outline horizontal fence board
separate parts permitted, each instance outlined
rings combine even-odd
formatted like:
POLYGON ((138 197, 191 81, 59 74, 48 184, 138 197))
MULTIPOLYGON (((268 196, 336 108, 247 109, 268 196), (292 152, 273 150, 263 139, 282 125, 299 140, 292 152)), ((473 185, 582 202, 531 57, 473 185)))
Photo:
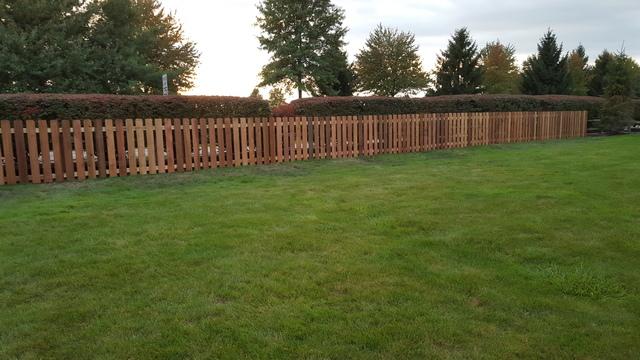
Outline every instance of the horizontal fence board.
POLYGON ((97 119, 75 120, 0 120, 0 185, 23 183, 44 183, 145 174, 172 173, 222 167, 235 167, 312 159, 343 158, 426 151, 484 145, 574 138, 586 136, 587 124, 587 112, 519 112, 350 116, 198 119, 97 119))

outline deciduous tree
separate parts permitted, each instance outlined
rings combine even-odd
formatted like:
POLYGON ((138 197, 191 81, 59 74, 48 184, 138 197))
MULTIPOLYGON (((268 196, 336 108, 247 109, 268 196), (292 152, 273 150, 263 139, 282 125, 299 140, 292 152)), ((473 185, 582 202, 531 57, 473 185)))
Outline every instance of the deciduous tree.
POLYGON ((588 60, 589 60, 584 47, 581 45, 569 54, 567 61, 569 80, 569 94, 582 96, 587 95, 589 82, 589 71, 588 60))
POLYGON ((378 25, 374 31, 369 35, 364 48, 356 55, 355 70, 358 90, 370 92, 382 96, 394 96, 401 93, 410 94, 426 88, 428 83, 426 74, 423 70, 421 60, 418 54, 418 46, 415 42, 415 36, 408 32, 403 32, 396 29, 388 28, 378 25))
POLYGON ((335 63, 335 54, 340 52, 345 43, 343 39, 347 31, 343 25, 344 11, 332 4, 330 0, 263 0, 258 5, 259 14, 257 24, 262 32, 258 39, 262 49, 268 51, 271 56, 270 62, 263 67, 261 74, 262 79, 261 86, 274 85, 284 82, 294 84, 298 91, 298 96, 300 99, 305 91, 314 94, 318 93, 319 86, 327 86, 336 82, 337 74, 333 67, 335 63))
POLYGON ((494 94, 518 94, 520 91, 520 75, 515 56, 515 48, 511 45, 504 45, 499 41, 495 41, 487 44, 481 52, 481 67, 483 71, 482 84, 483 93, 494 94))

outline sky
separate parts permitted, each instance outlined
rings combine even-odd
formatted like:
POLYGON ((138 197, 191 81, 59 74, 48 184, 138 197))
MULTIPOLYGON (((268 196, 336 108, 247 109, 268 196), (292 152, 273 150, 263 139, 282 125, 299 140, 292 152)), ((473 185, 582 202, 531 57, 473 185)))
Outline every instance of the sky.
MULTIPOLYGON (((605 48, 615 52, 624 46, 627 54, 640 60, 640 0, 491 0, 333 0, 334 4, 345 10, 345 25, 349 30, 346 37, 348 53, 351 61, 363 46, 370 31, 378 24, 413 32, 420 49, 424 69, 431 72, 439 54, 456 28, 467 27, 479 46, 495 40, 514 45, 520 62, 536 51, 536 44, 549 27, 553 29, 567 52, 581 44, 585 47, 592 63, 605 48)), ((197 71, 196 86, 186 94, 192 95, 217 95, 248 96, 259 81, 258 72, 269 59, 269 54, 259 48, 257 37, 259 29, 255 26, 258 0, 161 0, 167 10, 174 11, 184 30, 186 37, 196 43, 201 55, 201 62, 197 71)), ((261 90, 265 96, 268 90, 261 90)))

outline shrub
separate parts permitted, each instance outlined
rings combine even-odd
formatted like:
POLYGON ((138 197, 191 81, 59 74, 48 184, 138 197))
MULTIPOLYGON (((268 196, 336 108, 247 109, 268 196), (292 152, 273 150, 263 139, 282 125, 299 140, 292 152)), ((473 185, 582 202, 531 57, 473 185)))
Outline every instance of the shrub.
POLYGON ((93 119, 154 118, 183 118, 255 117, 270 116, 269 102, 254 98, 199 96, 132 96, 96 95, 38 94, 0 94, 0 119, 93 119))
MULTIPOLYGON (((418 98, 364 97, 331 97, 300 99, 292 102, 293 111, 286 109, 290 115, 328 116, 353 115, 373 115, 427 113, 474 112, 533 111, 575 111, 584 110, 589 111, 590 118, 598 118, 604 100, 598 97, 578 96, 546 95, 540 96, 518 95, 453 95, 418 98)), ((281 108, 275 108, 274 113, 281 113, 281 108)))

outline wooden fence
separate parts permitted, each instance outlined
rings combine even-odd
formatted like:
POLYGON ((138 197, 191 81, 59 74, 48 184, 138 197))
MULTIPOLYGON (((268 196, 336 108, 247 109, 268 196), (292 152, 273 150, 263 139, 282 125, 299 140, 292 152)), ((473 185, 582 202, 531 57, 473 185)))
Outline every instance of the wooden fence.
POLYGON ((266 164, 312 159, 339 158, 377 155, 375 154, 414 152, 482 145, 580 137, 586 134, 587 112, 505 112, 498 113, 417 114, 413 115, 271 118, 181 119, 76 120, 0 121, 0 184, 61 182, 66 180, 180 172, 209 168, 266 164))

